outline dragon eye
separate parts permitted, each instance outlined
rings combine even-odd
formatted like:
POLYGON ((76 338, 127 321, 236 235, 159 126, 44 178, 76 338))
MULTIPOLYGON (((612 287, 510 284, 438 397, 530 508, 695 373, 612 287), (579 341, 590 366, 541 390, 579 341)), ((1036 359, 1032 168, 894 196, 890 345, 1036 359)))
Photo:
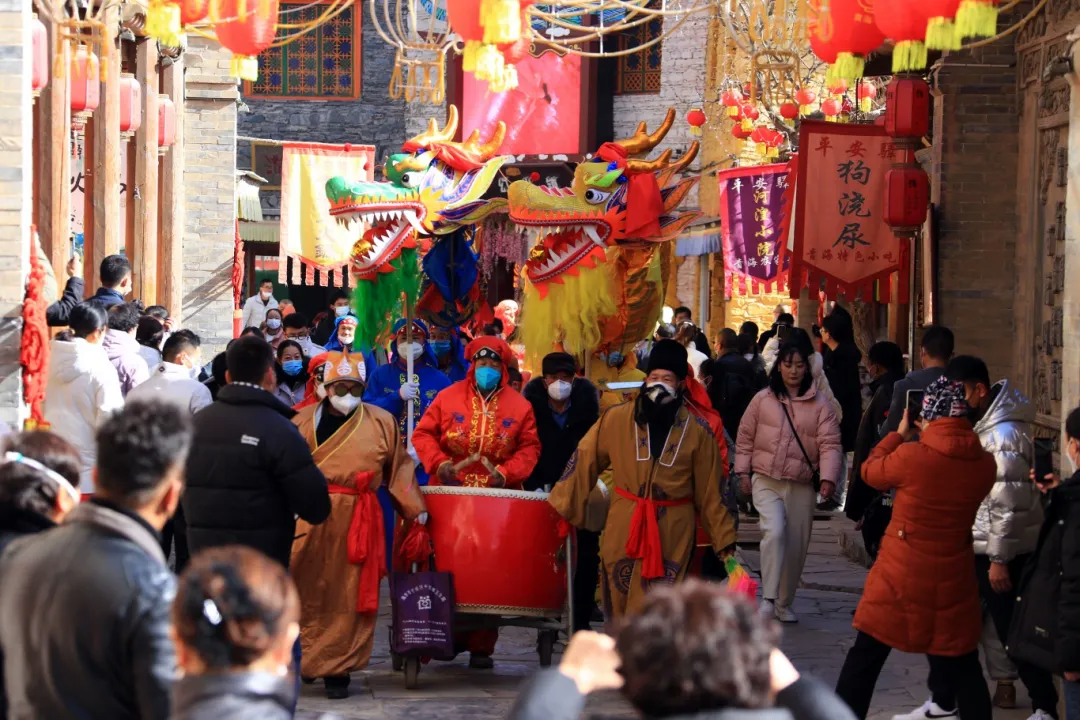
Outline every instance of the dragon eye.
POLYGON ((423 176, 423 174, 419 172, 407 172, 402 174, 401 179, 401 184, 405 187, 414 188, 420 186, 423 176))
POLYGON ((595 204, 599 204, 605 202, 610 197, 611 193, 605 192, 591 188, 586 190, 585 195, 585 199, 588 203, 595 204))

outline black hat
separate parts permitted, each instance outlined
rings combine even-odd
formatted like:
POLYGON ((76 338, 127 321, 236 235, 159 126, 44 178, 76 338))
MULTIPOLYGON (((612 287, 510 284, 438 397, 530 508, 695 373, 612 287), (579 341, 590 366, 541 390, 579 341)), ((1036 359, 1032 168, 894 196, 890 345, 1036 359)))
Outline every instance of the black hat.
POLYGON ((574 357, 567 353, 563 352, 553 352, 544 357, 542 363, 542 375, 553 375, 562 372, 567 372, 571 374, 575 374, 577 369, 574 357))
POLYGON ((654 343, 649 356, 648 371, 650 373, 656 370, 667 370, 673 372, 679 380, 684 380, 688 374, 688 354, 686 348, 676 341, 664 339, 654 343))

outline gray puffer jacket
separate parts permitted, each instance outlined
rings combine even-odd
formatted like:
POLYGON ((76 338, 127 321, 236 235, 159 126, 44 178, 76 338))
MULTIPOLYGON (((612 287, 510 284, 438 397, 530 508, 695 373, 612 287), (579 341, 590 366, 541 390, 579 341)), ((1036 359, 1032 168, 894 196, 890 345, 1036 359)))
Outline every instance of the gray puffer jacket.
POLYGON ((1035 409, 1026 397, 1004 380, 994 384, 992 402, 986 413, 973 427, 984 449, 993 455, 997 465, 997 477, 992 490, 979 507, 973 529, 974 551, 996 562, 1008 562, 1017 556, 1035 551, 1043 518, 1040 493, 1029 477, 1031 465, 1031 449, 1029 439, 1035 409))

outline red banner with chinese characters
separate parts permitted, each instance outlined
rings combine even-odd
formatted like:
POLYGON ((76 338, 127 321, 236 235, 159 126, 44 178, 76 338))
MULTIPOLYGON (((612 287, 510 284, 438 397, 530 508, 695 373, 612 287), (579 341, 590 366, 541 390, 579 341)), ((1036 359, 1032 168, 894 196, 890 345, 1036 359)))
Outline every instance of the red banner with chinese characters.
POLYGON ((802 121, 800 135, 794 245, 791 260, 790 297, 798 297, 802 287, 810 287, 813 294, 825 280, 825 294, 831 299, 842 293, 848 299, 869 299, 876 294, 879 300, 890 301, 892 273, 899 273, 898 297, 901 303, 908 303, 909 244, 895 236, 884 220, 886 173, 891 167, 895 153, 892 138, 886 135, 883 126, 802 121))
POLYGON ((788 178, 795 167, 790 162, 760 166, 747 166, 719 172, 719 209, 725 276, 725 296, 754 294, 773 291, 773 287, 786 289, 788 274, 786 244, 788 236, 792 188, 788 178))

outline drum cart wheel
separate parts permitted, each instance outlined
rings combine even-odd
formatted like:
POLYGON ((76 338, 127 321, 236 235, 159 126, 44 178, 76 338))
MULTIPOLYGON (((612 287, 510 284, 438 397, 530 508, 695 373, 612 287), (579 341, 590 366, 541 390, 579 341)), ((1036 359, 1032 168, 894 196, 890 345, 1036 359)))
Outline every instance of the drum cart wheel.
POLYGON ((406 689, 414 689, 418 687, 418 678, 421 662, 419 657, 412 656, 404 658, 405 685, 406 689))
POLYGON ((551 666, 555 642, 558 631, 552 630, 547 630, 539 632, 538 643, 539 664, 543 668, 547 668, 551 666))

